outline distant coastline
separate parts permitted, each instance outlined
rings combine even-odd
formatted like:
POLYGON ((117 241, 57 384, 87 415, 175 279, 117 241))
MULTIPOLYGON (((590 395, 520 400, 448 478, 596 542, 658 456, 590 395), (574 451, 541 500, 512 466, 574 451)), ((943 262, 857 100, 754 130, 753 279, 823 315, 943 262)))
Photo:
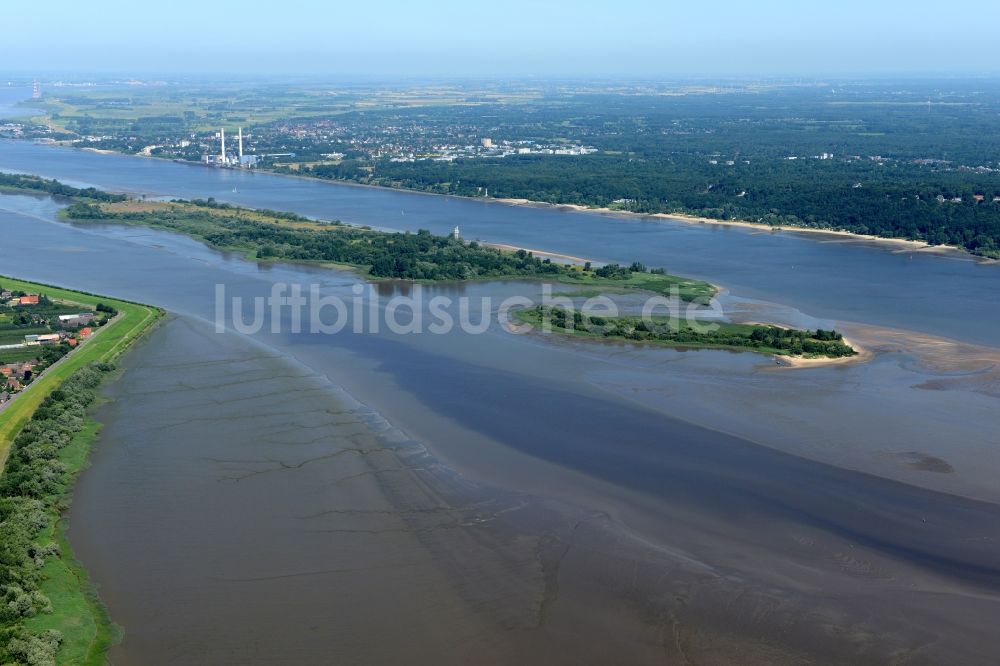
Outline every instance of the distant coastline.
MULTIPOLYGON (((430 196, 479 201, 494 204, 552 209, 620 217, 630 219, 650 219, 671 221, 689 224, 706 224, 744 228, 760 231, 800 233, 831 236, 838 239, 862 242, 872 242, 887 246, 895 246, 899 252, 909 251, 957 256, 985 264, 1000 263, 1000 260, 975 255, 958 246, 943 244, 932 244, 926 241, 855 233, 850 231, 791 225, 785 226, 776 226, 745 220, 726 220, 684 213, 642 213, 612 209, 608 207, 594 207, 577 204, 548 202, 517 198, 503 198, 471 197, 458 194, 432 192, 411 188, 359 182, 344 179, 322 178, 308 175, 277 172, 266 169, 248 170, 248 172, 356 187, 395 191, 430 196)), ((63 141, 54 141, 50 145, 100 154, 111 154, 137 158, 162 160, 184 165, 215 168, 195 161, 149 155, 142 155, 88 147, 80 148, 63 141)), ((554 253, 535 251, 555 257, 563 256, 554 253)), ((231 169, 235 171, 246 171, 239 169, 231 169)))
POLYGON ((606 207, 590 207, 577 204, 557 204, 524 199, 499 198, 488 200, 515 206, 562 209, 570 211, 631 218, 668 220, 692 224, 705 224, 746 228, 760 231, 804 233, 834 236, 841 239, 889 244, 896 245, 901 251, 907 250, 947 254, 957 254, 984 263, 996 263, 1000 261, 975 255, 960 247, 952 245, 934 245, 925 241, 885 237, 840 230, 800 226, 774 226, 762 223, 742 220, 725 220, 681 213, 640 213, 618 210, 606 207))

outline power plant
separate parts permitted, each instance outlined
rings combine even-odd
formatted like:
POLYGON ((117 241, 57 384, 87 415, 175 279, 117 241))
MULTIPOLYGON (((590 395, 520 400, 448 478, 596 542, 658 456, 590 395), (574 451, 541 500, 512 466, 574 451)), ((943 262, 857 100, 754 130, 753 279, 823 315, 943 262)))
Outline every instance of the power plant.
POLYGON ((244 155, 242 127, 238 127, 237 140, 237 155, 234 157, 229 156, 226 151, 226 145, 225 128, 221 127, 219 132, 220 146, 219 153, 215 155, 208 154, 203 156, 203 161, 209 165, 224 167, 249 168, 257 166, 259 157, 275 157, 280 155, 269 155, 259 156, 254 154, 244 155))

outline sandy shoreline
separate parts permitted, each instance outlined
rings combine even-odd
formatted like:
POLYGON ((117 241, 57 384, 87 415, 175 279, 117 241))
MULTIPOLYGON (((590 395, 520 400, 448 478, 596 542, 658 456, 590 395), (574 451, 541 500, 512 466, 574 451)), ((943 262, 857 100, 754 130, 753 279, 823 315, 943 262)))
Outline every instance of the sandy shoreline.
MULTIPOLYGON (((867 352, 855 344, 848 342, 845 337, 845 343, 854 348, 858 352, 857 356, 833 358, 807 358, 772 355, 778 365, 787 368, 812 367, 864 362, 870 360, 873 354, 867 352)), ((582 265, 589 262, 599 266, 603 263, 581 257, 532 248, 522 247, 513 244, 479 241, 481 245, 505 251, 514 252, 521 250, 532 253, 536 256, 582 265)), ((489 202, 537 207, 547 207, 569 209, 574 211, 606 214, 640 215, 634 213, 625 213, 605 208, 589 208, 577 205, 562 205, 531 201, 524 199, 484 199, 489 202)), ((700 218, 688 216, 681 217, 656 213, 653 217, 696 223, 728 224, 753 228, 771 228, 764 225, 736 222, 720 222, 706 218, 700 218)), ((382 186, 361 184, 332 180, 332 183, 393 190, 382 186)), ((79 150, 104 154, 124 154, 113 151, 90 148, 80 148, 79 150)), ((326 179, 290 174, 271 174, 322 181, 326 179)), ((861 238, 860 236, 846 232, 839 232, 842 236, 861 238)), ((421 192, 414 192, 434 196, 455 196, 421 192)), ((721 287, 714 283, 709 283, 717 289, 717 293, 722 291, 721 287)), ((164 159, 153 156, 138 155, 137 157, 164 159)), ((915 243, 912 241, 890 241, 902 243, 915 243)), ((774 323, 762 322, 762 325, 779 325, 774 323)), ((819 230, 806 230, 811 232, 826 233, 819 230)), ((962 250, 954 248, 959 252, 966 253, 962 250)), ((465 199, 469 197, 454 197, 465 199)))
MULTIPOLYGON (((655 213, 649 214, 615 210, 605 207, 590 207, 577 204, 559 204, 512 198, 476 198, 337 180, 319 178, 300 174, 288 174, 260 171, 269 175, 323 182, 338 185, 377 189, 467 200, 477 200, 492 204, 545 208, 595 214, 635 218, 658 219, 684 223, 739 227, 759 231, 801 233, 826 236, 843 241, 873 242, 885 246, 894 246, 898 252, 911 251, 957 256, 984 263, 997 263, 999 261, 973 255, 958 246, 932 245, 926 242, 858 234, 852 232, 801 227, 778 227, 746 221, 717 219, 677 213, 655 213)), ((859 352, 856 356, 833 358, 807 358, 772 355, 777 367, 788 369, 862 363, 871 360, 875 354, 845 337, 844 342, 859 352)), ((542 257, 581 265, 589 261, 595 265, 603 265, 591 259, 534 248, 521 247, 513 244, 479 241, 482 245, 506 251, 523 250, 542 257)), ((199 163, 182 161, 155 156, 131 155, 117 151, 92 148, 76 148, 90 152, 162 160, 195 166, 204 166, 199 163)), ((764 325, 779 325, 772 322, 760 322, 764 325)), ((721 292, 722 286, 710 282, 721 292)), ((76 147, 56 143, 60 147, 76 147)))
POLYGON ((839 357, 835 358, 823 357, 810 358, 781 355, 773 355, 777 365, 782 368, 790 369, 838 365, 848 365, 867 362, 874 357, 874 353, 844 336, 843 343, 855 350, 857 354, 853 356, 839 357))
POLYGON ((498 198, 488 200, 509 205, 557 209, 596 214, 649 219, 653 218, 693 224, 705 224, 746 228, 760 231, 801 233, 830 236, 844 240, 871 242, 888 245, 893 245, 900 251, 916 251, 959 255, 987 263, 996 261, 988 258, 976 256, 957 246, 949 245, 933 245, 925 241, 890 238, 839 230, 791 226, 776 226, 741 220, 723 220, 680 213, 639 213, 617 210, 605 207, 590 207, 577 204, 556 204, 525 199, 498 198))
MULTIPOLYGON (((540 654, 555 663, 799 663, 803 662, 882 663, 900 659, 986 664, 998 641, 988 618, 996 614, 995 590, 944 578, 905 559, 915 552, 949 563, 954 554, 988 554, 996 523, 944 509, 965 504, 943 495, 923 496, 859 473, 841 477, 832 465, 815 466, 769 453, 754 465, 756 447, 713 431, 690 431, 683 420, 654 420, 649 409, 624 411, 621 400, 587 403, 576 374, 556 375, 561 384, 531 379, 523 370, 509 380, 469 362, 446 366, 437 346, 404 348, 378 357, 388 372, 372 373, 359 350, 348 365, 325 345, 295 345, 277 336, 244 340, 212 333, 209 322, 178 317, 132 357, 102 412, 103 440, 72 509, 73 540, 127 634, 113 658, 117 662, 172 663, 179 652, 270 664, 294 654, 300 660, 460 662, 474 652, 490 663, 530 662, 540 654), (563 504, 536 502, 466 485, 409 443, 410 438, 465 452, 469 477, 538 489, 563 504), (428 428, 384 443, 369 431, 384 432, 377 401, 368 412, 325 378, 369 375, 368 391, 394 409, 385 424, 428 428), (877 535, 877 547, 830 529, 843 524, 877 535), (524 438, 525 421, 508 418, 498 407, 517 408, 541 429, 524 438), (621 477, 599 475, 620 468, 621 477)), ((704 402, 749 411, 749 419, 788 422, 721 396, 704 402)), ((760 394, 760 404, 794 411, 756 382, 736 389, 760 394)))
MULTIPOLYGON (((516 198, 482 198, 440 193, 343 180, 319 178, 302 174, 280 173, 264 170, 256 170, 249 173, 265 173, 270 175, 324 182, 356 187, 370 188, 439 197, 445 197, 507 205, 554 209, 596 214, 648 219, 652 218, 686 223, 738 227, 760 231, 800 233, 829 236, 842 240, 869 242, 895 246, 898 251, 910 251, 959 256, 983 263, 1000 263, 1000 261, 974 255, 960 247, 951 245, 933 245, 925 241, 891 238, 840 230, 790 226, 779 227, 743 220, 723 220, 681 213, 639 213, 617 210, 606 207, 593 207, 577 204, 563 204, 516 198)), ((151 155, 133 154, 112 150, 87 147, 83 148, 54 141, 53 145, 102 154, 115 154, 130 157, 154 159, 195 166, 206 166, 201 163, 151 155)), ((544 252, 546 256, 560 257, 564 255, 544 252)), ((543 251, 531 250, 537 254, 543 251)))
MULTIPOLYGON (((817 357, 809 358, 775 354, 771 355, 779 368, 791 368, 812 367, 832 365, 844 365, 867 362, 875 356, 873 352, 842 335, 842 342, 856 351, 856 355, 843 357, 817 357)), ((749 321, 738 321, 737 323, 756 326, 771 326, 784 329, 792 328, 786 325, 771 322, 749 321)))
POLYGON ((571 255, 556 253, 543 250, 521 247, 504 243, 478 242, 483 246, 504 251, 515 252, 521 250, 532 253, 533 255, 545 258, 556 259, 565 261, 576 264, 584 264, 590 262, 596 265, 602 265, 601 262, 595 262, 591 260, 571 255))
MULTIPOLYGON (((90 147, 84 147, 79 150, 100 154, 123 154, 113 150, 106 149, 102 149, 90 147)), ((62 145, 58 143, 54 145, 62 145)))

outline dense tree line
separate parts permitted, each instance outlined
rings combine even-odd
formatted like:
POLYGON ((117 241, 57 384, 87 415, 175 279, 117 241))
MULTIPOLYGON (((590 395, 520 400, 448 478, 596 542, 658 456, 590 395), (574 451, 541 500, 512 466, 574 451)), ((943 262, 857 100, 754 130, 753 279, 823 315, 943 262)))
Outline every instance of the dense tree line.
POLYGON ((62 183, 56 180, 52 180, 30 175, 0 173, 0 188, 8 188, 41 192, 60 196, 84 198, 96 201, 107 202, 119 202, 128 199, 125 195, 108 193, 94 188, 77 188, 62 183))
POLYGON ((381 232, 341 226, 324 229, 295 228, 257 221, 250 216, 222 216, 188 210, 164 210, 153 213, 137 212, 107 212, 94 204, 78 203, 69 207, 66 214, 73 219, 110 219, 166 228, 198 237, 217 247, 252 251, 259 259, 328 262, 371 267, 369 273, 375 277, 426 280, 460 280, 487 277, 503 277, 557 275, 569 269, 523 251, 510 253, 421 230, 415 234, 381 232))
POLYGON ((585 316, 581 311, 543 306, 538 306, 528 314, 527 320, 538 323, 547 320, 554 329, 558 329, 637 341, 651 341, 684 345, 729 347, 789 354, 795 356, 822 356, 835 358, 855 355, 856 351, 845 343, 841 334, 833 330, 809 331, 762 325, 758 326, 719 324, 711 331, 697 331, 688 326, 646 321, 640 317, 615 317, 585 316))
MULTIPOLYGON (((141 147, 191 138, 209 117, 224 113, 234 122, 233 109, 286 98, 288 114, 254 129, 257 152, 297 152, 297 163, 273 168, 300 174, 466 196, 494 196, 617 208, 640 213, 686 213, 721 219, 749 220, 777 226, 803 226, 953 244, 985 256, 1000 257, 1000 143, 995 127, 1000 107, 1000 90, 994 81, 974 80, 883 82, 842 81, 825 85, 750 85, 734 82, 705 85, 622 85, 623 91, 591 86, 531 84, 527 97, 513 85, 505 101, 469 90, 465 103, 355 109, 340 113, 286 91, 241 91, 241 103, 233 107, 232 92, 187 92, 194 110, 172 115, 136 111, 136 117, 122 118, 121 111, 137 102, 133 97, 92 99, 83 94, 76 102, 97 112, 63 120, 76 132, 111 137, 92 144, 132 152, 141 147), (419 160, 435 154, 437 146, 474 145, 483 137, 517 142, 518 146, 589 145, 601 152, 588 156, 514 155, 500 159, 419 160), (382 144, 404 148, 419 159, 413 162, 392 161, 382 144), (337 165, 324 156, 334 152, 347 156, 337 165), (115 111, 102 119, 100 109, 115 111)), ((179 90, 145 94, 137 109, 153 109, 161 96, 181 100, 179 90)), ((192 143, 183 156, 197 160, 200 149, 192 143)))
POLYGON ((309 225, 284 225, 282 213, 274 221, 270 211, 246 209, 226 205, 165 207, 146 211, 115 210, 80 201, 62 212, 68 219, 112 221, 161 228, 191 236, 218 248, 239 251, 259 259, 344 264, 366 269, 372 277, 431 281, 515 277, 551 277, 566 283, 634 289, 669 295, 676 294, 683 301, 706 302, 716 294, 716 288, 707 282, 686 279, 667 274, 664 268, 650 269, 638 261, 624 267, 616 263, 594 269, 588 261, 583 267, 555 263, 524 250, 510 252, 420 230, 416 233, 383 232, 362 227, 350 227, 337 222, 313 222, 303 218, 309 225))
POLYGON ((602 154, 578 157, 546 156, 514 156, 502 159, 473 159, 448 162, 379 163, 373 176, 358 163, 313 167, 311 175, 449 194, 480 196, 487 188, 492 197, 617 208, 636 213, 685 213, 725 220, 748 220, 776 226, 803 226, 955 245, 985 256, 1000 257, 1000 204, 992 199, 1000 196, 1000 176, 955 172, 937 173, 901 164, 873 167, 871 163, 842 163, 831 160, 783 160, 718 167, 701 158, 683 155, 630 161, 602 154))
POLYGON ((1000 168, 1000 138, 995 131, 1000 95, 995 85, 973 82, 907 82, 887 94, 885 84, 841 84, 834 87, 794 87, 723 94, 621 95, 602 93, 550 94, 542 99, 519 103, 357 112, 338 121, 366 128, 417 126, 446 144, 457 131, 470 142, 478 135, 545 143, 562 141, 596 146, 602 152, 588 156, 514 155, 498 159, 421 160, 405 162, 371 158, 347 144, 335 147, 348 155, 340 164, 318 164, 305 170, 314 176, 466 196, 490 196, 614 208, 641 213, 685 213, 726 220, 733 219, 761 222, 776 226, 803 226, 958 245, 980 255, 1000 257, 1000 168))
POLYGON ((41 591, 42 569, 47 558, 59 553, 56 543, 39 543, 39 536, 62 509, 63 495, 71 480, 67 468, 59 459, 60 451, 68 445, 85 424, 87 408, 93 403, 104 374, 113 369, 109 364, 96 364, 79 369, 44 400, 14 441, 0 481, 0 664, 54 665, 61 638, 58 631, 35 632, 26 628, 22 621, 40 613, 51 612, 51 602, 41 591))

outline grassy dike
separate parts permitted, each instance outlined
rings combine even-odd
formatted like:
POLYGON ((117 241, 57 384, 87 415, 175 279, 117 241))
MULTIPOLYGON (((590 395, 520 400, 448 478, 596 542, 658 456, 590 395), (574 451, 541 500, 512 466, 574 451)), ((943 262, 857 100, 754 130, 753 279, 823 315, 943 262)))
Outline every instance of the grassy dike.
POLYGON ((0 286, 45 294, 51 298, 73 302, 92 309, 99 302, 115 307, 120 314, 97 331, 93 338, 45 372, 0 413, 0 460, 4 466, 0 490, 8 490, 13 484, 28 491, 0 495, 0 522, 2 526, 0 566, 4 587, 0 592, 0 601, 8 605, 0 611, 0 663, 8 664, 104 664, 106 651, 114 639, 114 629, 84 571, 71 552, 62 515, 68 507, 75 477, 86 467, 89 450, 101 427, 78 408, 66 417, 74 426, 46 472, 56 471, 36 487, 29 467, 22 462, 11 480, 11 446, 34 416, 58 403, 62 386, 76 387, 82 375, 95 376, 95 368, 101 367, 96 383, 107 376, 108 365, 152 327, 164 312, 154 307, 0 276, 0 286), (26 516, 34 517, 25 528, 26 516))
POLYGON ((70 302, 92 309, 100 302, 111 306, 118 310, 119 316, 97 331, 92 339, 70 354, 56 366, 49 369, 39 378, 30 384, 7 408, 0 412, 0 470, 8 454, 10 444, 41 402, 70 375, 76 370, 90 363, 112 361, 164 313, 158 308, 21 280, 0 275, 0 285, 8 289, 26 291, 32 293, 43 293, 54 299, 70 302))

